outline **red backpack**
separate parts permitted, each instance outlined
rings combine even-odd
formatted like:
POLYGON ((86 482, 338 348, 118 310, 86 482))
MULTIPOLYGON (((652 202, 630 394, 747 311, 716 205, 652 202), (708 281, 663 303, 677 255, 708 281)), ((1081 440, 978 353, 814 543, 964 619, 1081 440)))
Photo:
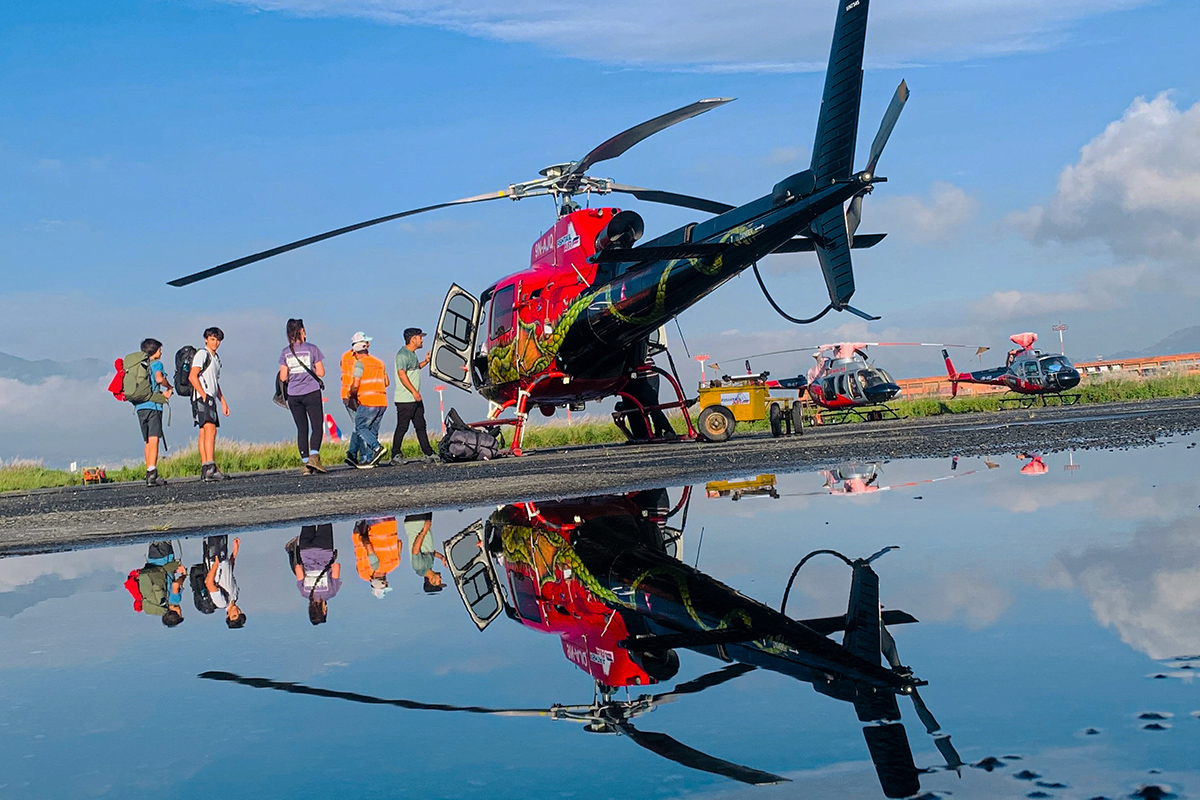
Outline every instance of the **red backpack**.
POLYGON ((129 591, 133 598, 133 607, 136 612, 141 612, 143 607, 143 597, 138 583, 139 570, 130 571, 123 586, 129 591))
MULTIPOLYGON (((126 397, 124 391, 124 382, 125 372, 123 359, 119 358, 114 360, 115 374, 108 387, 108 391, 113 394, 115 399, 122 402, 126 402, 126 397)), ((140 595, 137 603, 140 611, 140 595)))

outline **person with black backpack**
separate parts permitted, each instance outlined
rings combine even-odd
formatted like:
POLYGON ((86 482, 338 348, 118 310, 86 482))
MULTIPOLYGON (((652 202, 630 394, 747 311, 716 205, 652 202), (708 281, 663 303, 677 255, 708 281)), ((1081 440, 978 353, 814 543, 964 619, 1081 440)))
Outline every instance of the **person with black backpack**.
POLYGON ((238 605, 239 594, 237 581, 234 576, 234 568, 240 547, 240 539, 235 537, 230 548, 226 536, 205 537, 205 560, 208 566, 204 584, 215 607, 224 609, 228 628, 233 629, 244 627, 246 620, 246 615, 238 605))
POLYGON ((144 442, 144 454, 147 486, 164 486, 167 482, 157 474, 157 464, 160 439, 165 443, 162 419, 164 404, 173 393, 162 362, 162 343, 155 338, 146 338, 141 342, 140 350, 125 357, 123 387, 126 398, 134 404, 144 442))

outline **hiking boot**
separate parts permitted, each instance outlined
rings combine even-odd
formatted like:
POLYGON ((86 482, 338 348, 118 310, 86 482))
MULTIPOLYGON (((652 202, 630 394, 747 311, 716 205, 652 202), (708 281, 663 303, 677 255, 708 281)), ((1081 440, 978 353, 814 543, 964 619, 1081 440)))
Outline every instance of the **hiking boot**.
POLYGON ((147 472, 147 475, 145 480, 146 486, 150 487, 157 486, 167 486, 167 481, 158 475, 157 471, 152 470, 147 472))
POLYGON ((206 482, 208 478, 209 473, 215 468, 215 464, 210 464, 204 463, 201 465, 200 476, 200 480, 206 482))
POLYGON ((308 466, 313 472, 320 473, 327 473, 328 471, 322 464, 319 453, 310 453, 308 462, 308 466))
POLYGON ((220 482, 228 479, 228 476, 218 470, 215 464, 211 465, 206 475, 202 475, 202 480, 206 482, 220 482))
POLYGON ((301 476, 308 476, 316 474, 316 470, 309 464, 303 464, 301 472, 301 476))
POLYGON ((367 463, 372 467, 376 466, 381 461, 382 461, 387 451, 384 445, 380 444, 368 460, 367 463))

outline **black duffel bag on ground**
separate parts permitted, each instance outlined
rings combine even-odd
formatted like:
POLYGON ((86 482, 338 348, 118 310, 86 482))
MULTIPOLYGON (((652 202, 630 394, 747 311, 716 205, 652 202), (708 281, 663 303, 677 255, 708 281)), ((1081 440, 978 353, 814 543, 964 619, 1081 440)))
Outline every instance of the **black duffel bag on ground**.
POLYGON ((466 425, 453 407, 447 414, 446 423, 446 433, 438 444, 438 453, 443 462, 459 462, 489 460, 496 457, 500 449, 497 435, 485 429, 475 429, 466 425))

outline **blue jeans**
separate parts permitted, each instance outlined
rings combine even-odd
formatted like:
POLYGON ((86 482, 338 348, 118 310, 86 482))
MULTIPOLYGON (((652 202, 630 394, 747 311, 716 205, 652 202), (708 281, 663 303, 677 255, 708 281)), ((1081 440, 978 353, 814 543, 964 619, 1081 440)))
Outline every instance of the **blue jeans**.
POLYGON ((355 414, 355 427, 349 447, 348 454, 360 463, 369 460, 379 447, 378 432, 386 407, 359 406, 355 414))

